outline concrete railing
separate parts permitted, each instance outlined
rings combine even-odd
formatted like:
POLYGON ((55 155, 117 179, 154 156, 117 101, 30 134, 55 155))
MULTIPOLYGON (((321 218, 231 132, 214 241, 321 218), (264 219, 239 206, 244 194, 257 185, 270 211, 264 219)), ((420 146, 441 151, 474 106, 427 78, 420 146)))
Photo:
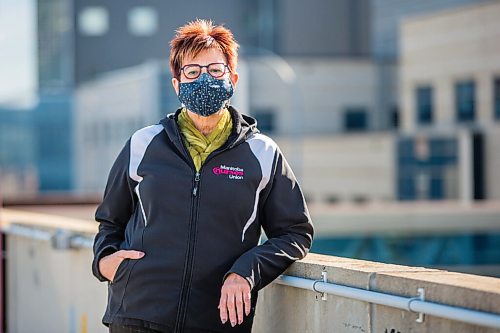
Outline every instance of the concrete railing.
POLYGON ((399 309, 392 306, 380 305, 347 297, 328 295, 282 284, 294 284, 286 277, 290 276, 322 281, 325 275, 328 283, 407 298, 419 298, 419 289, 424 290, 426 302, 447 305, 452 307, 479 311, 478 313, 496 314, 500 320, 500 279, 417 267, 411 267, 335 257, 310 253, 302 260, 296 262, 284 274, 285 278, 279 280, 263 289, 259 296, 258 305, 255 321, 255 332, 382 332, 393 333, 402 332, 500 332, 498 329, 483 326, 486 322, 479 325, 473 325, 432 315, 426 315, 419 320, 419 314, 399 309))
MULTIPOLYGON (((419 314, 408 311, 344 296, 327 295, 285 284, 293 284, 288 276, 306 279, 301 281, 319 280, 343 286, 406 298, 418 297, 418 289, 425 291, 425 301, 492 314, 500 314, 500 279, 456 273, 439 270, 379 263, 328 256, 311 253, 303 259, 293 264, 282 277, 260 291, 253 331, 261 333, 330 332, 379 332, 383 333, 428 332, 500 332, 499 329, 484 326, 480 323, 474 325, 429 314, 417 321, 419 314)), ((98 225, 90 221, 4 209, 0 216, 1 227, 6 234, 7 321, 9 333, 37 332, 66 333, 107 332, 100 322, 106 302, 106 285, 97 281, 89 272, 92 255, 90 241, 98 225)), ((324 286, 319 282, 315 285, 317 290, 324 286)))

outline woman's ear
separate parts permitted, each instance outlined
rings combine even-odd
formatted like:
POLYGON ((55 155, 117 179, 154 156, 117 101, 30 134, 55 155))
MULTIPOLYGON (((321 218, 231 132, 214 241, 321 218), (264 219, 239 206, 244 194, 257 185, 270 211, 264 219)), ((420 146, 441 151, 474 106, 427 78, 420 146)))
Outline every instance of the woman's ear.
POLYGON ((172 78, 172 84, 175 91, 178 96, 179 94, 179 81, 176 77, 172 78))
POLYGON ((234 88, 235 88, 239 79, 239 74, 236 72, 232 73, 231 74, 230 79, 232 83, 234 88))

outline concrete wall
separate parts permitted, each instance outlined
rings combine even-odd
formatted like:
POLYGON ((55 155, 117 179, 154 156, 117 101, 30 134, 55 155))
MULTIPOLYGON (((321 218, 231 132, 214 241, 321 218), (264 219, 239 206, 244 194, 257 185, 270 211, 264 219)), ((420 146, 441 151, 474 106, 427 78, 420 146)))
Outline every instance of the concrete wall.
MULTIPOLYGON (((416 323, 416 314, 405 311, 346 298, 328 295, 326 301, 315 298, 317 293, 271 283, 259 293, 254 332, 271 332, 275 333, 288 332, 416 332, 461 332, 474 333, 499 332, 499 330, 484 328, 427 315, 423 323, 416 323)), ((500 313, 500 286, 499 279, 422 268, 393 265, 313 254, 309 254, 302 260, 297 262, 287 270, 284 274, 312 279, 321 279, 321 273, 324 269, 328 275, 328 282, 407 297, 417 297, 417 288, 424 288, 427 301, 490 312, 500 313)))
POLYGON ((300 141, 284 137, 275 137, 276 141, 282 150, 293 169, 307 197, 313 202, 325 202, 331 200, 343 201, 364 200, 394 200, 396 196, 396 183, 395 140, 394 136, 388 133, 366 133, 359 135, 355 134, 343 135, 312 135, 306 136, 300 141))
POLYGON ((51 243, 47 241, 15 236, 7 236, 6 250, 8 255, 6 268, 7 298, 7 333, 27 333, 31 332, 48 333, 69 333, 108 332, 100 321, 105 309, 107 297, 107 284, 99 283, 91 273, 91 267, 92 253, 90 249, 67 250, 56 250, 52 248, 51 243))
MULTIPOLYGON (((7 234, 6 259, 8 333, 67 333, 108 332, 101 322, 106 302, 106 284, 98 282, 91 274, 92 251, 88 249, 55 250, 49 241, 7 234)), ((271 284, 259 292, 254 332, 292 333, 349 332, 444 332, 491 333, 500 331, 438 318, 427 315, 423 324, 415 323, 416 315, 409 312, 341 297, 328 296, 326 301, 315 298, 317 293, 275 284, 271 284)), ((310 253, 304 259, 293 264, 284 274, 311 279, 320 279, 323 269, 328 273, 328 282, 407 297, 416 296, 417 288, 424 288, 427 301, 440 303, 500 314, 500 279, 455 273, 439 270, 386 264, 321 255, 310 253)), ((61 227, 62 218, 54 217, 55 222, 32 213, 16 214, 11 211, 0 219, 2 229, 6 231, 14 220, 21 221, 39 230, 54 232, 57 226, 61 227), (30 216, 38 222, 29 223, 30 216)), ((79 223, 74 219, 68 219, 67 229, 89 236, 96 225, 83 220, 79 223)))
MULTIPOLYGON (((69 250, 52 250, 49 242, 16 236, 8 236, 7 250, 9 255, 7 269, 8 333, 41 332, 60 333, 75 332, 108 332, 100 321, 106 305, 106 284, 97 282, 90 272, 91 249, 69 250)), ((293 333, 322 332, 382 332, 394 330, 401 332, 498 332, 498 330, 483 328, 426 315, 424 324, 415 323, 416 315, 409 312, 341 297, 327 296, 327 300, 316 299, 315 292, 272 284, 260 291, 253 332, 293 333)), ((426 291, 426 300, 490 312, 500 313, 500 284, 499 279, 414 267, 409 267, 362 261, 314 254, 309 254, 305 259, 292 265, 284 274, 312 279, 319 279, 324 266, 328 274, 329 282, 408 297, 416 296, 416 288, 423 287, 426 291)))

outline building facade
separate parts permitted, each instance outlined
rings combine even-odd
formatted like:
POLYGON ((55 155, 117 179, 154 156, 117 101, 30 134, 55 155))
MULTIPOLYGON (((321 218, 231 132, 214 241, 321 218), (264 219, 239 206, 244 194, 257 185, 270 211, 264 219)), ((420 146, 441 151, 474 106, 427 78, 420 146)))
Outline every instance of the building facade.
POLYGON ((169 43, 178 27, 196 18, 211 18, 215 23, 227 25, 233 32, 242 47, 242 53, 255 54, 265 50, 273 52, 281 56, 332 57, 366 57, 369 53, 370 6, 367 0, 313 0, 306 3, 281 0, 238 1, 224 0, 211 1, 191 0, 173 3, 160 0, 151 0, 146 3, 138 3, 132 0, 117 1, 49 0, 38 0, 38 24, 39 82, 41 89, 49 87, 72 86, 91 79, 100 73, 137 65, 152 59, 168 59, 169 43))
MULTIPOLYGON (((449 175, 458 188, 458 197, 465 199, 500 199, 500 151, 498 147, 500 128, 499 104, 500 98, 500 24, 498 18, 500 14, 500 3, 494 2, 460 8, 436 14, 421 16, 406 20, 402 26, 401 57, 400 77, 402 114, 401 113, 402 134, 406 136, 427 138, 428 143, 434 140, 448 140, 450 147, 444 150, 454 152, 455 176, 449 175)), ((428 158, 438 158, 437 154, 429 154, 428 158)), ((444 181, 445 176, 437 178, 435 182, 444 181)), ((455 197, 443 195, 443 199, 455 197)), ((437 164, 428 162, 438 168, 437 164)), ((434 177, 428 175, 429 181, 434 177)))
POLYGON ((22 109, 18 108, 0 108, 0 196, 9 197, 22 197, 34 195, 38 193, 70 192, 73 187, 73 147, 72 136, 74 123, 71 114, 67 111, 72 109, 71 105, 72 97, 65 95, 43 95, 35 106, 22 109))
MULTIPOLYGON (((439 11, 473 3, 491 3, 485 0, 427 1, 423 3, 398 2, 391 0, 354 1, 342 0, 331 1, 317 0, 305 3, 280 0, 250 2, 219 0, 208 3, 194 0, 173 4, 158 0, 140 4, 130 0, 117 3, 112 1, 51 0, 39 2, 40 87, 46 89, 75 90, 75 100, 68 104, 66 119, 74 119, 74 182, 76 191, 100 191, 104 185, 103 178, 127 133, 138 127, 153 123, 180 105, 171 87, 167 60, 169 49, 168 41, 173 37, 176 28, 197 17, 213 19, 216 24, 223 23, 232 30, 241 46, 239 70, 241 77, 233 103, 243 112, 255 116, 262 131, 290 144, 291 163, 306 177, 308 160, 302 152, 315 149, 306 142, 317 142, 317 137, 332 144, 324 148, 333 157, 343 159, 335 153, 337 144, 346 144, 343 136, 357 142, 348 153, 363 162, 373 134, 382 132, 395 138, 393 143, 383 143, 383 153, 369 158, 367 165, 386 165, 385 173, 394 171, 395 176, 382 185, 377 181, 362 180, 366 185, 339 186, 332 180, 320 182, 308 175, 310 184, 325 184, 326 188, 309 197, 328 198, 366 197, 408 200, 427 199, 487 198, 499 191, 485 185, 497 162, 486 139, 479 133, 459 134, 439 120, 449 111, 433 111, 436 92, 427 86, 424 73, 441 75, 434 60, 443 52, 431 47, 414 52, 414 47, 436 38, 428 28, 412 33, 402 22, 417 22, 422 14, 446 20, 446 14, 439 11), (412 129, 417 122, 428 131, 430 122, 438 130, 432 138, 415 137, 412 129), (49 21, 50 13, 67 14, 68 21, 61 20, 61 28, 49 21), (418 120, 412 121, 411 106, 415 97, 419 102, 418 120), (414 97, 413 71, 422 76, 414 97), (432 156, 444 150, 444 158, 432 156), (399 124, 403 129, 398 137, 396 128, 399 124)), ((465 78, 451 88, 459 94, 460 118, 466 122, 480 114, 483 118, 484 107, 478 107, 473 116, 468 106, 479 85, 465 78)), ((436 23, 434 30, 447 31, 454 25, 436 23)), ((361 172, 343 180, 361 183, 361 172)), ((470 55, 469 65, 477 65, 482 56, 470 55)), ((495 25, 487 25, 482 30, 495 30, 495 25)), ((311 192, 320 187, 310 185, 311 192)))
POLYGON ((29 109, 10 108, 2 107, 0 110, 0 202, 2 197, 17 196, 36 193, 38 190, 38 174, 36 166, 36 132, 35 123, 33 120, 33 111, 29 109))

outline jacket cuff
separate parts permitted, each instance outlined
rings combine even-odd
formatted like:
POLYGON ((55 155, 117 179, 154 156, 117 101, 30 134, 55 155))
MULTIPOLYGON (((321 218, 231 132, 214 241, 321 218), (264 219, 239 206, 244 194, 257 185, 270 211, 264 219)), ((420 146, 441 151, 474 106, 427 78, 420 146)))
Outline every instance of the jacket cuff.
POLYGON ((250 291, 252 291, 254 287, 254 282, 251 276, 247 277, 241 272, 239 272, 233 269, 232 269, 225 273, 222 280, 222 285, 223 285, 225 280, 229 274, 234 273, 244 278, 248 283, 250 287, 250 291))
POLYGON ((98 252, 94 257, 92 264, 92 269, 93 273, 98 279, 98 280, 102 282, 109 281, 106 277, 103 276, 99 270, 99 263, 100 259, 117 251, 119 251, 117 247, 113 245, 107 245, 98 252))

